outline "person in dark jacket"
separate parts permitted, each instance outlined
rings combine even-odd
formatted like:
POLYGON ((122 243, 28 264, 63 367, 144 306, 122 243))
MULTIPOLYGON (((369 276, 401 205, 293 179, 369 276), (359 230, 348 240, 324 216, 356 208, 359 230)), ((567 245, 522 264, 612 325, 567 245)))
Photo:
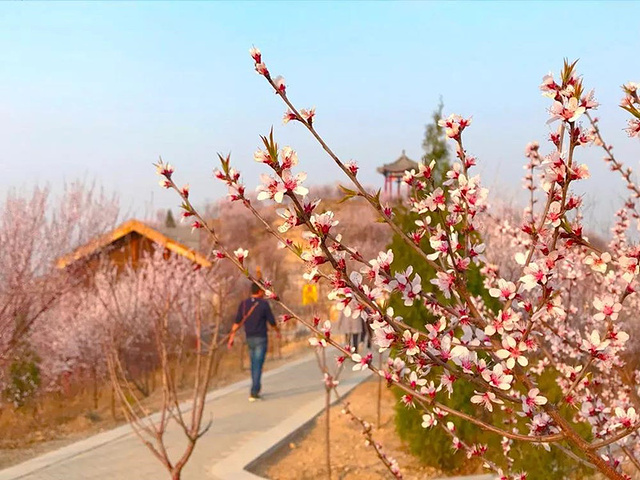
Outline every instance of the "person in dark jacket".
POLYGON ((249 351, 252 383, 249 401, 254 401, 260 399, 262 369, 266 356, 268 343, 267 328, 267 322, 276 330, 278 338, 280 338, 280 331, 276 323, 268 302, 264 298, 264 291, 257 285, 251 284, 251 296, 240 303, 237 313, 228 341, 228 348, 232 347, 237 330, 244 325, 246 339, 249 351))

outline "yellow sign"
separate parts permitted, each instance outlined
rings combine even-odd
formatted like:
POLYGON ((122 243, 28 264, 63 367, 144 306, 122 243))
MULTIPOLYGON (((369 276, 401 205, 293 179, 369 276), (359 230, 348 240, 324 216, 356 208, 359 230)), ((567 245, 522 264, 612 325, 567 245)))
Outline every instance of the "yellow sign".
POLYGON ((316 284, 304 284, 302 291, 302 304, 307 305, 317 303, 318 299, 318 289, 316 284))

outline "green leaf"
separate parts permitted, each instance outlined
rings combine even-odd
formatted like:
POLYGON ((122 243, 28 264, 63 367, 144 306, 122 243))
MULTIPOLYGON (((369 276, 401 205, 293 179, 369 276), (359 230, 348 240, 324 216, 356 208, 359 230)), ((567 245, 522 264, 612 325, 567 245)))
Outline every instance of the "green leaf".
POLYGON ((625 106, 621 105, 621 109, 622 108, 631 114, 635 117, 639 119, 640 119, 640 111, 636 108, 633 106, 625 106))
POLYGON ((342 192, 344 195, 342 199, 338 202, 339 204, 345 202, 350 199, 358 195, 358 191, 352 190, 342 185, 338 185, 338 187, 342 192))

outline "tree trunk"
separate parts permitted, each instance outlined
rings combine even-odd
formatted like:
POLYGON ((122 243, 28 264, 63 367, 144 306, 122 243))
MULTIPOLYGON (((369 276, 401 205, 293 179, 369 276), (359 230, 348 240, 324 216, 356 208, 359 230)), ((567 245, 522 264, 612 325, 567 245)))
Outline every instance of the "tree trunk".
POLYGON ((118 419, 116 417, 115 396, 115 388, 112 384, 111 389, 111 393, 110 406, 112 418, 114 422, 118 419))
POLYGON ((331 472, 330 445, 330 403, 331 391, 328 387, 326 390, 325 400, 326 434, 325 438, 326 456, 327 478, 331 480, 332 477, 331 472))
POLYGON ((98 401, 99 397, 98 392, 99 391, 98 387, 97 370, 95 365, 93 365, 92 368, 93 391, 93 406, 94 410, 98 410, 98 401))
MULTIPOLYGON (((380 429, 381 425, 381 407, 382 385, 382 376, 378 375, 378 384, 377 407, 377 428, 380 429)), ((382 371, 382 353, 379 352, 379 362, 378 367, 379 371, 382 371)))

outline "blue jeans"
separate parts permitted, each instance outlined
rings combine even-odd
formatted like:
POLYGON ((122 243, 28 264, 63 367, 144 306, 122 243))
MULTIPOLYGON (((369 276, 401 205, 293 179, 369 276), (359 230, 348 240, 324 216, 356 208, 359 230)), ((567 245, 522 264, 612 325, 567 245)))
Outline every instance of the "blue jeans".
POLYGON ((251 336, 246 338, 247 343, 249 350, 249 354, 251 365, 251 378, 252 380, 251 395, 256 396, 260 393, 261 387, 261 378, 263 366, 267 351, 267 337, 253 337, 251 336))

